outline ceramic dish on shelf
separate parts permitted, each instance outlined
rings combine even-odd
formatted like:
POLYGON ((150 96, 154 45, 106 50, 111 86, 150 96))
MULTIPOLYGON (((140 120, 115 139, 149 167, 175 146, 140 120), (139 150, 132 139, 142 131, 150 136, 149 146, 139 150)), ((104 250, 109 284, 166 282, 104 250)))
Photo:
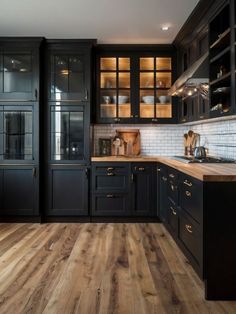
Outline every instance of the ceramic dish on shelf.
POLYGON ((150 95, 146 96, 143 96, 142 99, 144 103, 149 104, 154 104, 154 96, 150 95))
MULTIPOLYGON (((118 104, 123 104, 128 102, 128 96, 124 95, 119 95, 118 98, 118 104)), ((116 103, 117 101, 117 96, 115 95, 111 98, 113 98, 113 102, 116 103)))

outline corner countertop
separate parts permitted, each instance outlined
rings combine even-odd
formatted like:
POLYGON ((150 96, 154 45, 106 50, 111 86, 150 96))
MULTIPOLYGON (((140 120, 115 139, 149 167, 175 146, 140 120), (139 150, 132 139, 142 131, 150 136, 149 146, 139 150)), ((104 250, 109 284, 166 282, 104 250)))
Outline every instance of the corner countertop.
POLYGON ((211 164, 207 164, 191 163, 187 164, 170 157, 156 156, 140 156, 136 157, 116 156, 107 156, 103 157, 91 157, 92 162, 159 162, 171 167, 177 170, 202 181, 211 182, 236 182, 236 164, 229 164, 225 163, 215 164, 217 163, 211 164))

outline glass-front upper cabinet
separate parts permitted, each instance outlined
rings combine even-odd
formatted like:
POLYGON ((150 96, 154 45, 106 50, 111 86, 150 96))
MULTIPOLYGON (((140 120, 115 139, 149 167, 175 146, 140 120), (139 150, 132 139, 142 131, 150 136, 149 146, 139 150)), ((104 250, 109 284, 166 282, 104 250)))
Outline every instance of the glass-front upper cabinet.
POLYGON ((165 57, 140 57, 139 60, 139 117, 141 121, 147 120, 153 122, 157 122, 161 119, 172 119, 172 101, 170 96, 168 96, 168 91, 171 86, 172 82, 172 59, 165 57))
POLYGON ((35 133, 33 130, 34 113, 32 105, 27 106, 20 104, 15 105, 0 105, 0 161, 12 161, 16 160, 27 161, 31 161, 35 159, 33 152, 33 149, 35 145, 34 141, 34 137, 35 133))
POLYGON ((62 43, 62 44, 55 47, 55 45, 48 45, 48 57, 47 55, 48 63, 48 100, 54 100, 61 101, 65 100, 88 101, 90 100, 90 52, 89 48, 68 46, 62 43))
POLYGON ((50 111, 50 136, 51 148, 50 157, 51 161, 55 162, 66 161, 74 161, 85 162, 88 155, 87 146, 86 144, 89 140, 88 136, 89 132, 88 128, 86 106, 70 105, 70 103, 64 102, 56 102, 51 104, 50 111))
POLYGON ((39 50, 41 42, 41 39, 32 39, 27 42, 22 40, 18 43, 12 39, 7 40, 6 38, 3 42, 0 38, 0 99, 9 101, 14 100, 29 101, 37 101, 39 96, 39 50))
POLYGON ((101 57, 99 64, 99 76, 98 80, 99 88, 98 87, 99 93, 98 97, 99 101, 99 118, 101 121, 118 122, 126 121, 128 119, 132 118, 131 97, 131 59, 127 57, 101 57))

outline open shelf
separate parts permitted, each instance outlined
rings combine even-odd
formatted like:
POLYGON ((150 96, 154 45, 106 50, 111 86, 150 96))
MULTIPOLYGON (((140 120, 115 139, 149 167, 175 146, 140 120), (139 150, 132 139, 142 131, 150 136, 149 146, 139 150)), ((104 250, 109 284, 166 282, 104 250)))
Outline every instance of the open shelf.
POLYGON ((230 41, 230 28, 227 29, 227 30, 222 33, 223 34, 218 35, 219 38, 210 46, 210 49, 221 47, 223 45, 228 41, 230 41))
POLYGON ((231 72, 229 72, 227 73, 221 77, 216 79, 212 81, 210 81, 210 84, 211 86, 219 83, 225 81, 223 80, 228 80, 230 78, 231 74, 231 72))

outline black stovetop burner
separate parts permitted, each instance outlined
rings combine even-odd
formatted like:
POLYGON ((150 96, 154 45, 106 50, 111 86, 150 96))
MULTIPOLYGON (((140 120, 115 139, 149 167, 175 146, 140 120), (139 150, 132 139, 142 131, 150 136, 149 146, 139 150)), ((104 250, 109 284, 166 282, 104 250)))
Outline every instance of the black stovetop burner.
POLYGON ((174 159, 181 161, 185 163, 236 163, 236 160, 227 158, 219 157, 208 156, 204 158, 195 158, 191 156, 174 156, 174 159))

